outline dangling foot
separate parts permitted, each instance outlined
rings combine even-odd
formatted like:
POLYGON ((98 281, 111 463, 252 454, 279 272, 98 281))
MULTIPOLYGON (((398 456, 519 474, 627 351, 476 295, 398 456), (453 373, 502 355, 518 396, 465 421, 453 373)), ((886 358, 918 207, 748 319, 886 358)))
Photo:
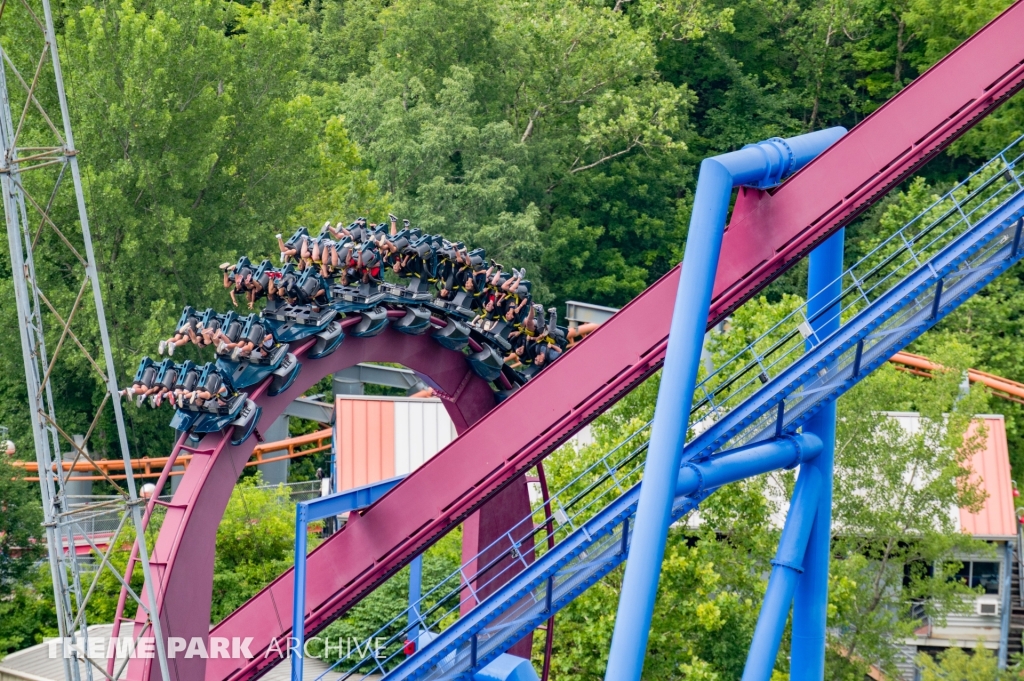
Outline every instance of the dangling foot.
POLYGON ((231 358, 234 362, 238 360, 241 353, 241 347, 236 347, 231 354, 231 358))
POLYGON ((167 347, 168 356, 173 356, 176 347, 176 343, 170 343, 167 347))
POLYGON ((217 354, 224 354, 227 350, 227 343, 223 341, 221 341, 216 350, 217 354))
POLYGON ((162 340, 159 342, 158 353, 159 355, 163 355, 167 342, 166 340, 162 340))

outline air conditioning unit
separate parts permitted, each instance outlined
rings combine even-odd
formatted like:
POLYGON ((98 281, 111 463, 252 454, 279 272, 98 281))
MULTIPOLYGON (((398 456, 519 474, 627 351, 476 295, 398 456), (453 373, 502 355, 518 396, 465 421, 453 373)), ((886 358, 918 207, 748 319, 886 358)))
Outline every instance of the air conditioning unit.
POLYGON ((1001 615, 1001 604, 999 600, 991 599, 977 599, 975 602, 975 614, 981 616, 994 617, 1001 615))

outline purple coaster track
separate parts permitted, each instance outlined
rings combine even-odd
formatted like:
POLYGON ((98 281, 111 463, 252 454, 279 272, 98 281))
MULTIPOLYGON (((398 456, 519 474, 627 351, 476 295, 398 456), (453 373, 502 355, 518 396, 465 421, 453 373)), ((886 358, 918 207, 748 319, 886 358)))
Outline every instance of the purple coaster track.
MULTIPOLYGON (((195 454, 171 501, 150 558, 165 637, 204 637, 209 633, 216 531, 234 487, 255 446, 255 437, 238 446, 230 445, 231 430, 206 436, 201 442, 187 448, 195 454)), ((316 361, 303 357, 313 340, 295 344, 302 369, 294 384, 285 392, 274 397, 265 396, 266 381, 249 394, 262 408, 261 426, 272 423, 288 405, 324 377, 361 362, 397 362, 420 374, 440 395, 460 434, 494 406, 494 394, 488 383, 474 375, 462 354, 445 349, 427 335, 409 336, 388 328, 378 336, 370 338, 348 337, 332 355, 316 361)), ((246 636, 265 632, 271 636, 289 629, 292 596, 289 579, 278 579, 267 611, 246 615, 246 636)), ((203 678, 207 661, 197 657, 189 659, 179 656, 169 661, 172 675, 181 680, 203 678)), ((135 658, 129 666, 129 678, 150 678, 153 660, 135 658)), ((319 564, 314 553, 310 560, 310 571, 331 569, 319 564)), ((144 612, 137 619, 139 628, 146 619, 144 612)))

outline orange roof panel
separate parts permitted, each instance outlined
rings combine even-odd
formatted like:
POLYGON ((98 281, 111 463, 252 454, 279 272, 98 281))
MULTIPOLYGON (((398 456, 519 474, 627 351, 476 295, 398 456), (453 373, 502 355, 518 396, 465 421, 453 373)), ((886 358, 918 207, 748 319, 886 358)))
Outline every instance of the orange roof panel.
POLYGON ((985 415, 972 425, 967 437, 976 434, 979 426, 983 423, 986 430, 984 447, 972 456, 970 466, 973 472, 972 480, 980 483, 987 496, 982 509, 977 513, 972 513, 965 509, 960 509, 960 523, 963 531, 979 538, 1011 538, 1017 535, 1017 525, 1014 507, 1005 423, 1002 416, 985 415))
POLYGON ((337 459, 338 489, 342 490, 369 484, 394 477, 394 402, 382 400, 336 399, 335 450, 337 459))

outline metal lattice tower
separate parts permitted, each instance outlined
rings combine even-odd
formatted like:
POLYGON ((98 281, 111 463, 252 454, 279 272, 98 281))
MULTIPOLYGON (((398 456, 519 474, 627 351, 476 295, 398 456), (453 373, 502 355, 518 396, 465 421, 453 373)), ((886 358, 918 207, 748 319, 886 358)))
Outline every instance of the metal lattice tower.
MULTIPOLYGON (((49 0, 3 0, 0 5, 0 176, 34 444, 39 473, 47 547, 60 634, 65 641, 75 636, 87 644, 85 610, 101 574, 107 569, 123 584, 123 576, 109 564, 110 553, 118 542, 111 540, 105 552, 98 548, 86 528, 100 513, 117 515, 116 536, 130 523, 137 538, 148 603, 155 602, 139 499, 136 490, 82 186, 49 0), (84 361, 106 391, 83 438, 75 438, 63 427, 54 396, 54 380, 72 364, 84 361), (113 480, 89 455, 89 438, 112 408, 120 453, 125 463, 124 481, 113 480), (104 502, 69 503, 68 482, 76 467, 109 482, 117 496, 104 502), (75 546, 89 546, 97 568, 84 573, 75 546), (38 275, 36 253, 45 253, 45 271, 38 275), (62 461, 62 450, 73 454, 70 467, 62 461)), ((95 669, 107 679, 106 659, 92 659, 75 646, 63 656, 67 681, 93 680, 95 669)), ((163 680, 169 679, 159 620, 150 618, 145 627, 151 627, 163 680)), ((147 613, 142 597, 130 588, 126 589, 147 613)))

